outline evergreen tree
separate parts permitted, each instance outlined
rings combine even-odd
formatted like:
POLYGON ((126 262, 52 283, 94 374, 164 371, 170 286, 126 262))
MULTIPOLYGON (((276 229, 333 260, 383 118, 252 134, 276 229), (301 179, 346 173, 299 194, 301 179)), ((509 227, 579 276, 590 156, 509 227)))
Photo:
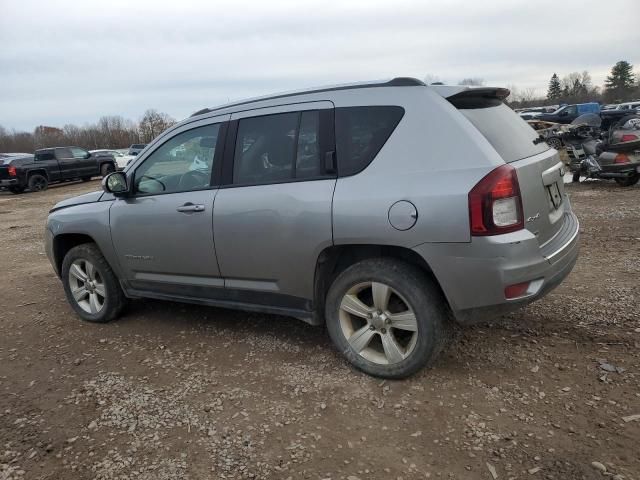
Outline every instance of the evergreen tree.
POLYGON ((559 99, 562 95, 562 91, 560 82, 559 78, 555 72, 551 78, 549 84, 547 96, 547 100, 555 100, 559 99))
POLYGON ((606 78, 605 84, 606 90, 611 90, 624 91, 633 88, 634 84, 633 66, 628 62, 623 60, 624 61, 618 61, 612 68, 611 75, 606 78))

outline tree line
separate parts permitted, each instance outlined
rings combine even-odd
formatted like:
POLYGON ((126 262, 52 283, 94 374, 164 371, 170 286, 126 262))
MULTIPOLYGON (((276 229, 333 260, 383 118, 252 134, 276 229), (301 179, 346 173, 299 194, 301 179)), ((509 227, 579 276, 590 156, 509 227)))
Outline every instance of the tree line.
POLYGON ((31 153, 39 148, 55 146, 78 146, 88 150, 99 149, 111 149, 126 148, 135 143, 148 143, 170 126, 177 122, 167 114, 150 108, 137 123, 119 116, 103 116, 96 123, 79 126, 71 124, 65 125, 61 128, 46 126, 37 126, 33 132, 10 131, 0 125, 0 152, 18 152, 31 153))
MULTIPOLYGON (((506 102, 514 108, 548 105, 570 104, 590 102, 595 101, 603 104, 610 103, 618 103, 640 99, 640 74, 634 74, 632 64, 622 59, 614 65, 602 88, 593 84, 591 76, 588 71, 569 73, 561 78, 554 72, 550 79, 546 95, 542 96, 533 88, 520 88, 515 85, 507 85, 511 93, 506 102)), ((484 79, 477 77, 468 77, 459 81, 458 85, 467 85, 480 86, 485 84, 484 79)), ((424 80, 428 84, 442 84, 441 80, 436 75, 427 75, 424 80)))

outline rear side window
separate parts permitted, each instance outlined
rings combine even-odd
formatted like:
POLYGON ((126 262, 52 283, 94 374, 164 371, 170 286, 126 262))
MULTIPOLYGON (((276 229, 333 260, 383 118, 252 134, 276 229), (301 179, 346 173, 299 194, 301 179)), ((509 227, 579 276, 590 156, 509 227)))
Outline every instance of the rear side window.
POLYGON ((397 106, 364 106, 362 107, 341 107, 335 109, 336 142, 339 176, 347 176, 355 174, 366 168, 373 160, 399 123, 404 114, 404 108, 397 106))
POLYGON ((470 106, 479 108, 459 108, 460 112, 476 127, 489 142, 503 159, 507 163, 515 161, 541 153, 549 149, 548 145, 540 139, 538 134, 508 106, 500 102, 487 102, 485 107, 481 101, 476 106, 469 102, 470 106))
POLYGON ((308 111, 284 113, 241 119, 238 125, 233 166, 233 180, 234 184, 250 185, 276 183, 289 180, 317 178, 322 176, 320 145, 320 111, 308 111))
POLYGON ((44 152, 40 152, 35 154, 35 161, 41 161, 54 160, 55 158, 54 153, 51 151, 46 151, 44 152))

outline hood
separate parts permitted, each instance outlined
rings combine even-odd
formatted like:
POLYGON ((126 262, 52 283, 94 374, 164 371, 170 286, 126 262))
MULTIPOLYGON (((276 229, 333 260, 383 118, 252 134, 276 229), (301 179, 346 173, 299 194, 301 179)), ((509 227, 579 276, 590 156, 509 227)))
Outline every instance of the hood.
POLYGON ((70 198, 57 203, 51 210, 51 212, 64 208, 76 205, 91 203, 99 201, 104 194, 104 191, 96 191, 81 195, 70 198))

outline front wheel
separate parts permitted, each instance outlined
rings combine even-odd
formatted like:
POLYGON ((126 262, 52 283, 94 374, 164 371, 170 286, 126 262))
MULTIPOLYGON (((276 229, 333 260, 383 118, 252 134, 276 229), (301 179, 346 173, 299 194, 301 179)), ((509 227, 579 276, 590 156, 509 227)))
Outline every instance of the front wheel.
POLYGON ((67 300, 75 311, 83 320, 100 323, 105 323, 118 317, 123 309, 126 300, 117 278, 109 265, 95 244, 82 244, 71 249, 64 258, 62 268, 62 279, 67 300))
POLYGON ((447 337, 446 332, 449 319, 445 300, 432 280, 417 268, 404 262, 389 258, 379 258, 361 261, 349 267, 338 276, 330 287, 326 301, 326 319, 328 331, 335 345, 351 364, 368 374, 385 378, 403 378, 411 375, 431 363, 441 350, 447 337))
POLYGON ((640 181, 640 174, 634 174, 624 178, 615 178, 616 183, 620 186, 625 187, 629 187, 634 185, 640 181))
POLYGON ((572 182, 577 183, 580 181, 580 173, 578 172, 574 172, 572 178, 572 182))

